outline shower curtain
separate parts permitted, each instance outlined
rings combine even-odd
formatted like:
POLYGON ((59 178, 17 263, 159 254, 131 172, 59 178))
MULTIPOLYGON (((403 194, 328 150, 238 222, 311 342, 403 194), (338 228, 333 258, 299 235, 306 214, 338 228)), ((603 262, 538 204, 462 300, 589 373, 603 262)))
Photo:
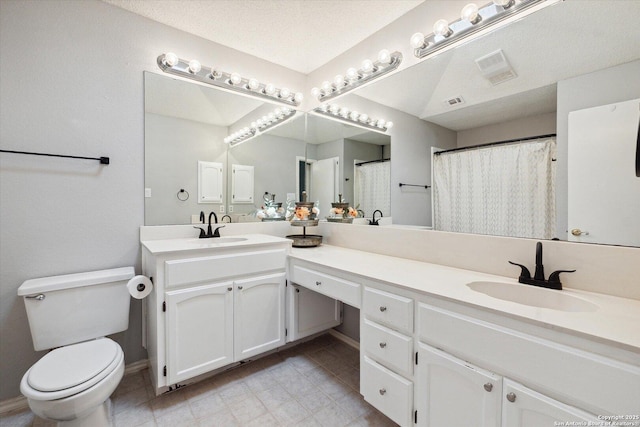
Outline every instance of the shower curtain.
POLYGON ((554 238, 556 219, 555 202, 555 157, 556 147, 555 138, 498 145, 440 154, 433 156, 433 184, 434 226, 435 230, 547 239, 554 238))
POLYGON ((385 162, 369 163, 360 165, 355 167, 356 194, 354 206, 359 204, 359 209, 363 210, 366 216, 370 217, 375 210, 381 210, 384 216, 390 216, 390 161, 383 161, 385 162))

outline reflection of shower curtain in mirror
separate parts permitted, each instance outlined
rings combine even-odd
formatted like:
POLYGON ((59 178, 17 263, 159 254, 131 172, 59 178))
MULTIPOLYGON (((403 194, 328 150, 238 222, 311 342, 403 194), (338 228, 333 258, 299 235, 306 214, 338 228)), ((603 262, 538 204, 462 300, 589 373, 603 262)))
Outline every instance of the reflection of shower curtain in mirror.
POLYGON ((369 218, 376 209, 381 210, 384 216, 390 216, 390 161, 383 161, 385 162, 369 163, 360 165, 355 168, 356 199, 354 201, 354 207, 359 204, 358 208, 364 211, 366 216, 369 218))
POLYGON ((434 230, 549 239, 554 237, 556 220, 555 203, 555 162, 551 162, 555 155, 556 147, 555 138, 529 141, 512 144, 498 145, 440 154, 433 157, 433 184, 434 230))

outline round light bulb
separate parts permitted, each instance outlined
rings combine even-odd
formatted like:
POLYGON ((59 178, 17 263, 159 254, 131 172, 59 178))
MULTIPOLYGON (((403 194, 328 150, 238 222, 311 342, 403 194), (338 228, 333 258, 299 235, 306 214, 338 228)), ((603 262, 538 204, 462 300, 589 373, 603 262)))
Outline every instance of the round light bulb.
POLYGON ((468 21, 473 24, 475 24, 481 20, 479 13, 478 7, 475 3, 470 3, 463 7, 461 14, 461 19, 468 21))
POLYGON ((346 71, 346 76, 348 80, 353 81, 358 80, 359 76, 360 77, 359 73, 354 67, 350 68, 346 71))
POLYGON ((274 121, 275 117, 275 114, 272 112, 267 115, 268 119, 270 122, 274 121))
POLYGON ((280 108, 276 108, 274 111, 274 115, 279 118, 282 116, 282 110, 280 108))
POLYGON ((377 127, 380 128, 384 128, 386 123, 386 121, 382 119, 379 119, 376 124, 377 127))
POLYGON ((332 86, 330 82, 328 81, 324 81, 321 85, 322 91, 325 93, 323 94, 328 94, 332 92, 332 86))
POLYGON ((339 113, 340 107, 336 104, 331 104, 329 107, 329 111, 333 114, 337 114, 339 113))
POLYGON ((340 115, 345 118, 347 118, 349 116, 350 110, 348 108, 344 107, 340 109, 340 115))
POLYGON ((242 77, 237 73, 232 73, 230 76, 230 81, 233 85, 237 85, 241 83, 242 79, 242 77))
POLYGON ((359 118, 360 122, 365 123, 367 123, 368 119, 369 118, 367 114, 361 114, 359 118))
POLYGON ((326 103, 322 103, 319 107, 320 111, 327 112, 329 108, 329 105, 326 103))
POLYGON ((280 91, 280 98, 287 100, 291 95, 291 91, 287 88, 282 88, 280 91))
POLYGON ((359 113, 355 110, 351 112, 349 117, 350 117, 351 120, 356 121, 357 121, 359 117, 359 113))
POLYGON ((250 126, 251 128, 255 128, 257 127, 257 123, 255 122, 251 122, 250 126))
POLYGON ((362 71, 366 73, 370 73, 374 71, 374 65, 372 61, 368 59, 366 59, 362 62, 361 67, 362 71))
POLYGON ((345 81, 344 76, 342 76, 341 74, 337 74, 334 79, 334 83, 336 87, 337 90, 341 89, 344 85, 345 81))
POLYGON ((296 92, 294 96, 294 101, 297 103, 301 103, 304 98, 304 97, 303 93, 299 92, 296 92))
POLYGON ((198 73, 201 69, 201 64, 199 61, 195 60, 191 60, 188 65, 188 69, 190 73, 194 74, 198 73))
POLYGON ((498 6, 505 7, 503 8, 507 8, 511 7, 514 3, 514 0, 493 0, 493 3, 498 6))
POLYGON ((410 45, 415 49, 424 48, 426 43, 425 42, 425 37, 423 33, 418 32, 414 34, 413 34, 410 40, 410 45))
POLYGON ((223 141, 225 142, 223 143, 229 143, 229 137, 225 137, 223 141))
POLYGON ((215 67, 211 67, 210 73, 209 77, 212 79, 216 79, 221 77, 222 74, 218 67, 214 66, 215 67))
POLYGON ((394 123, 392 121, 388 121, 386 124, 386 128, 389 129, 393 127, 394 123))
POLYGON ((291 115, 292 110, 291 109, 287 107, 283 107, 282 110, 281 109, 283 115, 288 116, 290 113, 291 115))
POLYGON ((378 61, 383 64, 387 64, 391 63, 392 58, 391 57, 391 53, 386 49, 382 49, 378 54, 378 61))
POLYGON ((311 89, 311 93, 312 97, 317 98, 320 96, 321 92, 321 91, 318 87, 314 87, 311 89))
POLYGON ((276 89, 274 85, 270 83, 269 83, 265 86, 264 91, 267 95, 272 95, 275 93, 276 89))
POLYGON ((441 20, 436 21, 433 27, 433 33, 438 36, 447 37, 452 33, 451 29, 449 28, 448 21, 444 19, 439 19, 441 20))
POLYGON ((256 121, 257 127, 262 127, 264 124, 264 120, 261 118, 260 118, 256 121))
POLYGON ((258 89, 260 85, 260 84, 258 80, 254 78, 250 78, 248 84, 249 89, 254 90, 254 91, 258 89))
POLYGON ((164 64, 165 64, 172 67, 178 64, 179 60, 178 56, 175 53, 169 52, 167 53, 166 53, 163 60, 164 64))

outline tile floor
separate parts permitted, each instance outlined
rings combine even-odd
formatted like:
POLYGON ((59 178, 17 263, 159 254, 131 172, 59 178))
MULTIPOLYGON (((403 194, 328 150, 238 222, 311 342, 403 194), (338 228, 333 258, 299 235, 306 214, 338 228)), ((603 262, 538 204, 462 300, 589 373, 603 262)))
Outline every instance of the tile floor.
MULTIPOLYGON (((332 427, 355 426, 395 426, 395 424, 363 400, 359 392, 359 352, 328 334, 230 370, 214 377, 157 397, 152 392, 147 370, 124 377, 111 399, 115 427, 244 426, 315 426, 332 427)), ((54 426, 35 416, 28 410, 2 416, 0 420, 0 427, 54 426)))

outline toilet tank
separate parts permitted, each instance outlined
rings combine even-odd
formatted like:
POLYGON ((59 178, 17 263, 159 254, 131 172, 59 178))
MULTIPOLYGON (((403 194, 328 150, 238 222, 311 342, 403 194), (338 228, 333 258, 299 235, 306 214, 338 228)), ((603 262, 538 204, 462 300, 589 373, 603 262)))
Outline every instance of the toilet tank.
POLYGON ((112 269, 26 280, 18 289, 18 296, 23 296, 35 350, 43 350, 80 342, 123 331, 128 328, 130 297, 126 284, 134 275, 134 267, 112 269))

